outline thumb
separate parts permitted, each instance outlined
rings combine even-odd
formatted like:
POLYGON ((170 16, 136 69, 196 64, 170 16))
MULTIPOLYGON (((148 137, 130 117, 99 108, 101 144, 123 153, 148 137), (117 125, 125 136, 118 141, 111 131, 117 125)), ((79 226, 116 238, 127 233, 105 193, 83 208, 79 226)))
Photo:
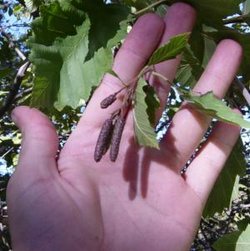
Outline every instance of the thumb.
POLYGON ((51 177, 52 174, 57 172, 56 163, 56 155, 58 148, 58 139, 55 128, 51 122, 46 115, 34 108, 30 108, 25 106, 21 106, 14 109, 11 116, 13 121, 19 128, 21 130, 22 136, 21 150, 17 170, 30 176, 36 176, 40 178, 46 178, 51 177))

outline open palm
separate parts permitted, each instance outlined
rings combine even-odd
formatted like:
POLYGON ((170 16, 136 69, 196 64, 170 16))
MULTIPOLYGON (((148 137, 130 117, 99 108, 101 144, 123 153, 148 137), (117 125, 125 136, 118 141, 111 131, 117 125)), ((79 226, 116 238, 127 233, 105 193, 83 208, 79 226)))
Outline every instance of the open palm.
MULTIPOLYGON (((211 120, 186 105, 176 114, 166 136, 160 144, 161 151, 138 147, 134 140, 132 116, 132 111, 128 116, 122 139, 119 156, 116 162, 112 163, 106 156, 97 164, 93 159, 94 147, 103 122, 119 105, 119 100, 109 108, 104 110, 100 109, 100 101, 120 88, 120 81, 107 74, 95 93, 76 128, 72 133, 60 154, 59 159, 55 159, 58 146, 58 140, 55 130, 47 117, 35 109, 20 106, 13 111, 13 119, 22 131, 23 136, 22 147, 18 167, 8 186, 8 202, 11 234, 14 250, 61 250, 120 250, 188 250, 195 234, 205 202, 239 134, 239 128, 221 123, 218 123, 208 141, 190 166, 185 175, 181 175, 180 171, 195 150, 211 120)), ((195 12, 190 6, 178 2, 170 8, 164 20, 153 14, 147 14, 138 20, 116 57, 113 68, 125 82, 136 76, 158 45, 165 42, 173 35, 191 30, 195 20, 195 12)), ((241 59, 241 48, 235 41, 225 40, 218 45, 213 57, 195 88, 197 92, 202 93, 212 90, 219 98, 223 97, 235 75, 241 59)), ((180 59, 179 58, 157 65, 156 70, 171 80, 173 79, 180 59)), ((169 88, 157 79, 152 80, 163 107, 169 88)))

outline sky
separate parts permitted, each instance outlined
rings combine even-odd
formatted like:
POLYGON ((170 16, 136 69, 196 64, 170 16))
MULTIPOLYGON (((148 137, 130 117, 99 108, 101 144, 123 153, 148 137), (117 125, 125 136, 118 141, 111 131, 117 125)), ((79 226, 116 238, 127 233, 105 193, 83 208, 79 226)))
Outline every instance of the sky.
POLYGON ((8 10, 4 15, 1 21, 0 26, 5 32, 10 33, 16 38, 18 38, 25 34, 26 34, 29 29, 29 24, 30 24, 32 20, 30 17, 26 16, 22 16, 22 19, 18 19, 14 14, 10 16, 8 10))

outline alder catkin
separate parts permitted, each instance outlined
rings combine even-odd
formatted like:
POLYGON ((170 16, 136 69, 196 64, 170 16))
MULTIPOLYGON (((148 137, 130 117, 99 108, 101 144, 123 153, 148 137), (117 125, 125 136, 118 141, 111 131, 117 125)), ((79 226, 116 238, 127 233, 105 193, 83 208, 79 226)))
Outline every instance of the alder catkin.
POLYGON ((94 155, 94 160, 97 162, 99 162, 104 154, 105 154, 110 144, 113 128, 113 121, 111 117, 104 122, 99 135, 96 145, 94 155))
POLYGON ((111 141, 110 152, 110 160, 114 162, 116 161, 119 152, 119 148, 122 135, 125 124, 125 119, 120 117, 119 117, 116 122, 114 128, 111 141))
POLYGON ((116 94, 111 94, 111 95, 107 97, 103 100, 102 101, 100 104, 101 108, 104 109, 108 107, 109 106, 114 103, 115 100, 116 102, 117 96, 116 98, 116 94))

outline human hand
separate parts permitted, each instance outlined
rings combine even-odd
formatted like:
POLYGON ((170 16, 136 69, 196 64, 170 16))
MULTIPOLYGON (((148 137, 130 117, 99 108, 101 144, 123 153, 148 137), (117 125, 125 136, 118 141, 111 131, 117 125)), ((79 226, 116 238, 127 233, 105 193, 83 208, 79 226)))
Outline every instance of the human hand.
MULTIPOLYGON (((66 143, 57 161, 55 158, 58 147, 58 138, 54 128, 46 116, 37 110, 26 107, 17 107, 13 113, 13 119, 21 130, 23 136, 22 147, 18 166, 9 183, 7 194, 12 242, 14 250, 23 251, 34 250, 38 251, 99 250, 117 251, 128 250, 162 250, 181 251, 189 249, 197 229, 202 211, 210 191, 239 135, 239 128, 219 122, 201 151, 189 167, 184 177, 179 172, 196 148, 210 123, 210 119, 186 105, 176 114, 166 136, 160 144, 160 150, 140 148, 134 141, 132 114, 128 116, 122 139, 119 156, 115 163, 111 163, 105 155, 99 164, 93 161, 93 152, 102 123, 119 104, 119 100, 108 109, 101 110, 100 105, 101 100, 118 89, 120 85, 114 77, 107 75, 96 91, 81 119, 66 143)), ((153 14, 148 14, 140 18, 117 54, 114 64, 114 69, 125 82, 137 75, 159 43, 163 43, 173 35, 191 30, 195 20, 195 11, 189 6, 183 3, 176 3, 169 10, 164 20, 153 14)), ((195 87, 195 91, 202 93, 212 90, 219 98, 223 97, 235 75, 241 59, 242 49, 235 41, 224 40, 218 46, 205 71, 195 87)), ((170 80, 174 78, 180 57, 161 64, 156 67, 157 71, 164 75, 170 80)), ((169 89, 155 78, 154 83, 163 108, 169 89)))

